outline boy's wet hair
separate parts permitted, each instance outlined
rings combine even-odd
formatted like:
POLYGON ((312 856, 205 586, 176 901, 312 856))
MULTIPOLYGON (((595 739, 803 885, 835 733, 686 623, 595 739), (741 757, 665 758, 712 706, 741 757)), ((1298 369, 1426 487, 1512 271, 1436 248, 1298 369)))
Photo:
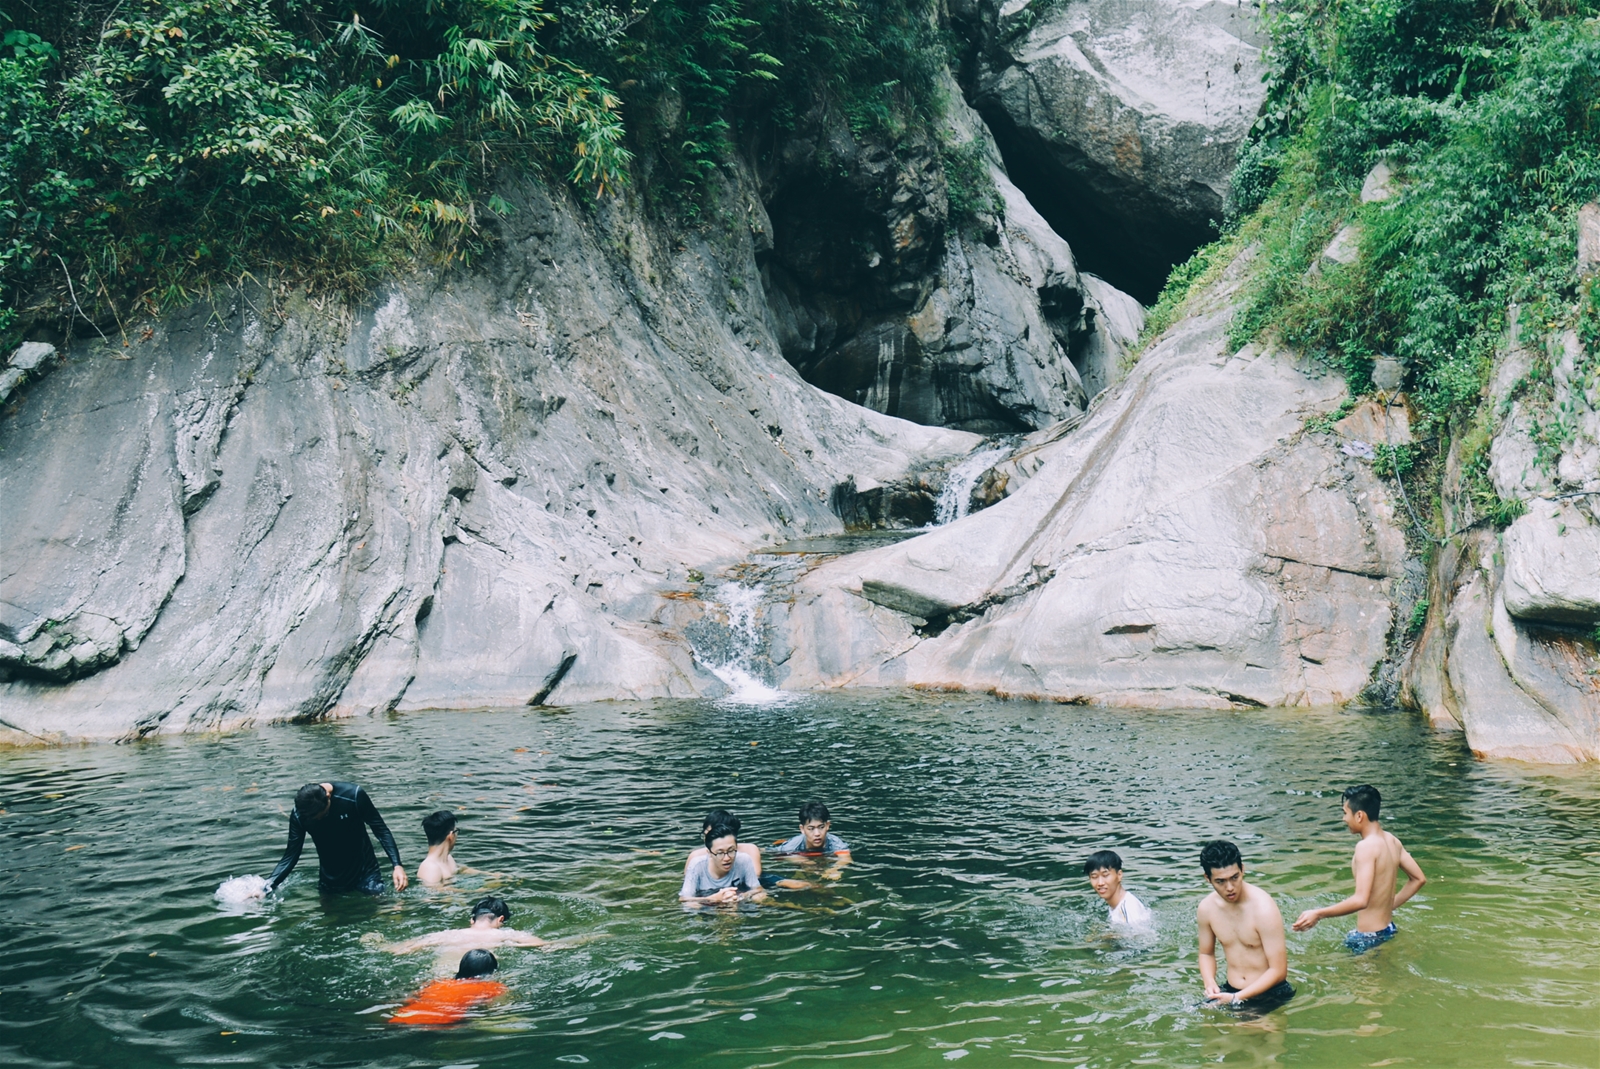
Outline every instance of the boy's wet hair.
POLYGON ((704 844, 709 851, 716 840, 732 836, 737 841, 738 826, 723 823, 714 823, 704 834, 704 844))
POLYGON ((1364 812, 1372 822, 1380 820, 1381 796, 1377 788, 1365 784, 1347 788, 1342 795, 1342 799, 1352 813, 1364 812))
POLYGON ((294 805, 297 813, 303 822, 320 816, 327 806, 329 799, 328 793, 320 783, 307 783, 297 793, 294 805))
POLYGON ((1123 864, 1119 855, 1113 851, 1107 850, 1101 850, 1093 853, 1086 858, 1083 865, 1083 873, 1086 877, 1101 869, 1110 869, 1120 872, 1123 868, 1123 864))
POLYGON ((495 896, 486 896, 478 901, 472 908, 471 917, 474 921, 481 915, 499 916, 503 922, 509 922, 511 915, 509 908, 504 900, 495 896))
POLYGON ((715 826, 721 825, 731 828, 736 835, 741 827, 741 821, 736 815, 724 809, 718 808, 710 811, 705 815, 702 824, 703 833, 715 826))
POLYGON ((498 964, 496 957, 487 949, 475 949, 467 952, 460 961, 456 979, 469 979, 489 975, 497 970, 498 964))
POLYGON ((1200 863, 1205 875, 1209 878, 1212 871, 1236 865, 1242 867, 1242 857, 1236 845, 1227 840, 1217 840, 1204 843, 1200 857, 1200 863))
POLYGON ((443 842, 456 827, 457 821, 455 814, 448 810, 441 810, 431 813, 422 819, 422 826, 430 846, 437 845, 443 842))
POLYGON ((798 820, 801 826, 814 820, 827 823, 831 820, 827 807, 819 801, 812 800, 799 807, 798 820))

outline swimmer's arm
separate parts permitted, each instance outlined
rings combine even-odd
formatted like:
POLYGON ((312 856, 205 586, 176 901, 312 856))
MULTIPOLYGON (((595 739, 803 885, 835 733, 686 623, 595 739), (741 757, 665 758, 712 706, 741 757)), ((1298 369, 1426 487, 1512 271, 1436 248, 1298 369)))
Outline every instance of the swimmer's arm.
POLYGON ((1371 851, 1364 852, 1358 849, 1354 859, 1355 891, 1351 896, 1331 906, 1312 909, 1302 912, 1292 926, 1294 931, 1305 931, 1311 929, 1322 919, 1355 913, 1366 908, 1371 898, 1376 872, 1376 858, 1371 851))
POLYGON ((1198 962, 1207 1000, 1223 995, 1216 979, 1217 966, 1215 954, 1215 936, 1203 907, 1198 914, 1198 962))
POLYGON ((1396 894, 1393 905, 1397 908, 1412 898, 1427 882, 1427 878, 1418 864, 1407 851, 1403 850, 1399 865, 1400 869, 1407 875, 1407 881, 1400 891, 1396 894))
POLYGON ((275 890, 278 886, 295 868, 302 853, 305 834, 303 826, 299 820, 297 812, 291 812, 289 820, 289 832, 285 851, 280 860, 274 868, 268 878, 269 888, 275 890))
POLYGON ((842 869, 850 864, 852 860, 851 852, 847 849, 835 852, 831 865, 822 874, 823 879, 838 880, 842 873, 842 869))

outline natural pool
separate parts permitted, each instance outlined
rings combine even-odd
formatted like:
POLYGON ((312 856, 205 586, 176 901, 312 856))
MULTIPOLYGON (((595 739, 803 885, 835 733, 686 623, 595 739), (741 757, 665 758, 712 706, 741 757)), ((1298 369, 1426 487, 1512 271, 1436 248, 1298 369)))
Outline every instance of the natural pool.
POLYGON ((249 1064, 280 1066, 702 1066, 1014 1064, 1019 1059, 1077 1065, 1600 1065, 1600 775, 1483 764, 1409 715, 1275 711, 1128 713, 943 695, 862 693, 757 708, 666 702, 393 717, 129 745, 0 753, 0 962, 0 1063, 10 1066, 249 1064), (1286 917, 1345 895, 1352 840, 1338 820, 1338 790, 1365 780, 1384 790, 1386 822, 1424 866, 1432 882, 1398 917, 1402 936, 1362 958, 1343 950, 1338 920, 1288 938, 1295 1001, 1255 1025, 1200 1007, 1194 943, 1198 843, 1215 835, 1235 838, 1257 883, 1275 895, 1286 917), (452 891, 319 900, 311 846, 281 900, 229 913, 211 895, 228 876, 269 870, 281 850, 294 788, 335 775, 365 784, 395 832, 411 872, 423 854, 419 817, 442 805, 462 810, 460 859, 501 876, 464 878, 452 891), (766 843, 793 833, 795 807, 811 795, 827 801, 857 860, 826 893, 795 892, 765 906, 696 916, 677 907, 675 895, 701 812, 722 803, 742 815, 747 839, 766 843), (394 958, 361 941, 365 932, 395 939, 458 924, 486 885, 511 901, 515 925, 548 936, 599 936, 572 950, 506 950, 500 975, 513 994, 460 1028, 420 1033, 383 1025, 384 1015, 429 977, 431 957, 394 958), (1124 854, 1128 885, 1157 911, 1159 934, 1142 942, 1111 939, 1078 863, 1106 844, 1124 854))

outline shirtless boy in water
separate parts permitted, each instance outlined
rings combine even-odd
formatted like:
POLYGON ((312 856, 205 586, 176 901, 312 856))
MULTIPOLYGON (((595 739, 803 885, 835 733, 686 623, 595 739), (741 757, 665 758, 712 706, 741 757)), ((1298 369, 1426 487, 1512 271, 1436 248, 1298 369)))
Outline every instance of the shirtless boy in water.
POLYGON ((1269 1010, 1285 1004, 1296 993, 1287 980, 1287 953, 1282 914, 1269 894, 1246 883, 1241 855, 1234 843, 1220 840, 1206 843, 1201 852, 1201 866, 1212 891, 1198 906, 1198 961, 1207 1001, 1248 1009, 1269 1010), (1216 943, 1220 942, 1227 962, 1227 981, 1219 985, 1217 979, 1216 943))
POLYGON ((419 882, 429 886, 437 886, 451 880, 461 867, 453 855, 453 849, 457 841, 456 816, 449 809, 432 812, 421 821, 429 845, 427 855, 420 864, 417 871, 419 882))
POLYGON ((510 916, 509 908, 502 898, 488 896, 479 901, 473 906, 470 925, 465 928, 444 930, 384 947, 389 952, 398 954, 433 948, 439 950, 442 964, 464 949, 481 949, 497 946, 519 946, 559 948, 565 944, 546 941, 531 934, 504 927, 510 916))
POLYGON ((1392 919, 1393 911, 1413 897, 1428 880, 1398 838, 1384 830, 1379 820, 1382 799, 1378 790, 1368 784, 1349 788, 1342 794, 1342 818, 1349 832, 1360 837, 1351 865, 1356 889, 1353 894, 1335 905, 1304 911, 1293 924, 1294 931, 1309 931, 1322 919, 1356 913, 1356 928, 1346 935, 1346 947, 1359 954, 1392 938, 1398 931, 1392 919), (1394 891, 1398 872, 1403 870, 1408 880, 1398 892, 1394 891))

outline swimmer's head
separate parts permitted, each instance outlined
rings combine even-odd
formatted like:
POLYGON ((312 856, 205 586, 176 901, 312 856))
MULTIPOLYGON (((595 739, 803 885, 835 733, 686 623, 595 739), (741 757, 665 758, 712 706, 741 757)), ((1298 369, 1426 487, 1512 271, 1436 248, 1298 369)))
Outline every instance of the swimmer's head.
POLYGON ((1237 902, 1243 893, 1244 877, 1242 858, 1236 845, 1226 840, 1218 840, 1205 843, 1199 859, 1207 881, 1220 896, 1230 902, 1237 902))
POLYGON ((466 952, 460 962, 456 979, 470 979, 489 975, 497 971, 498 963, 496 957, 489 951, 484 949, 476 949, 466 952))
POLYGON ((1381 804, 1381 794, 1376 788, 1366 784, 1347 788, 1342 795, 1342 802, 1345 823, 1349 829, 1359 833, 1364 822, 1358 818, 1363 813, 1367 821, 1375 822, 1380 820, 1381 804))
POLYGON ((719 808, 709 811, 705 816, 702 823, 702 835, 708 832, 715 826, 721 825, 729 827, 737 834, 741 827, 741 821, 737 816, 724 809, 719 808))
POLYGON ((497 919, 500 924, 509 922, 511 914, 508 906, 503 899, 493 896, 486 896, 473 905, 471 916, 472 921, 476 922, 480 916, 487 916, 497 919))
POLYGON ((811 800, 799 808, 798 817, 800 829, 804 837, 806 847, 811 850, 820 850, 824 847, 831 824, 830 814, 826 806, 819 801, 811 800))
POLYGON ((320 819, 327 811, 331 804, 331 799, 328 792, 321 783, 307 783, 296 794, 295 809, 303 823, 320 819))
POLYGON ((438 810, 423 818, 422 826, 430 846, 440 845, 455 832, 457 822, 455 814, 448 810, 438 810))
POLYGON ((738 848, 736 829, 724 824, 713 825, 705 834, 704 842, 710 855, 708 869, 711 874, 719 879, 728 874, 737 858, 738 848))
POLYGON ((1091 854, 1085 861, 1083 867, 1084 874, 1088 877, 1094 890, 1101 898, 1109 903, 1114 899, 1121 887, 1122 875, 1122 860, 1114 851, 1104 850, 1091 854))

